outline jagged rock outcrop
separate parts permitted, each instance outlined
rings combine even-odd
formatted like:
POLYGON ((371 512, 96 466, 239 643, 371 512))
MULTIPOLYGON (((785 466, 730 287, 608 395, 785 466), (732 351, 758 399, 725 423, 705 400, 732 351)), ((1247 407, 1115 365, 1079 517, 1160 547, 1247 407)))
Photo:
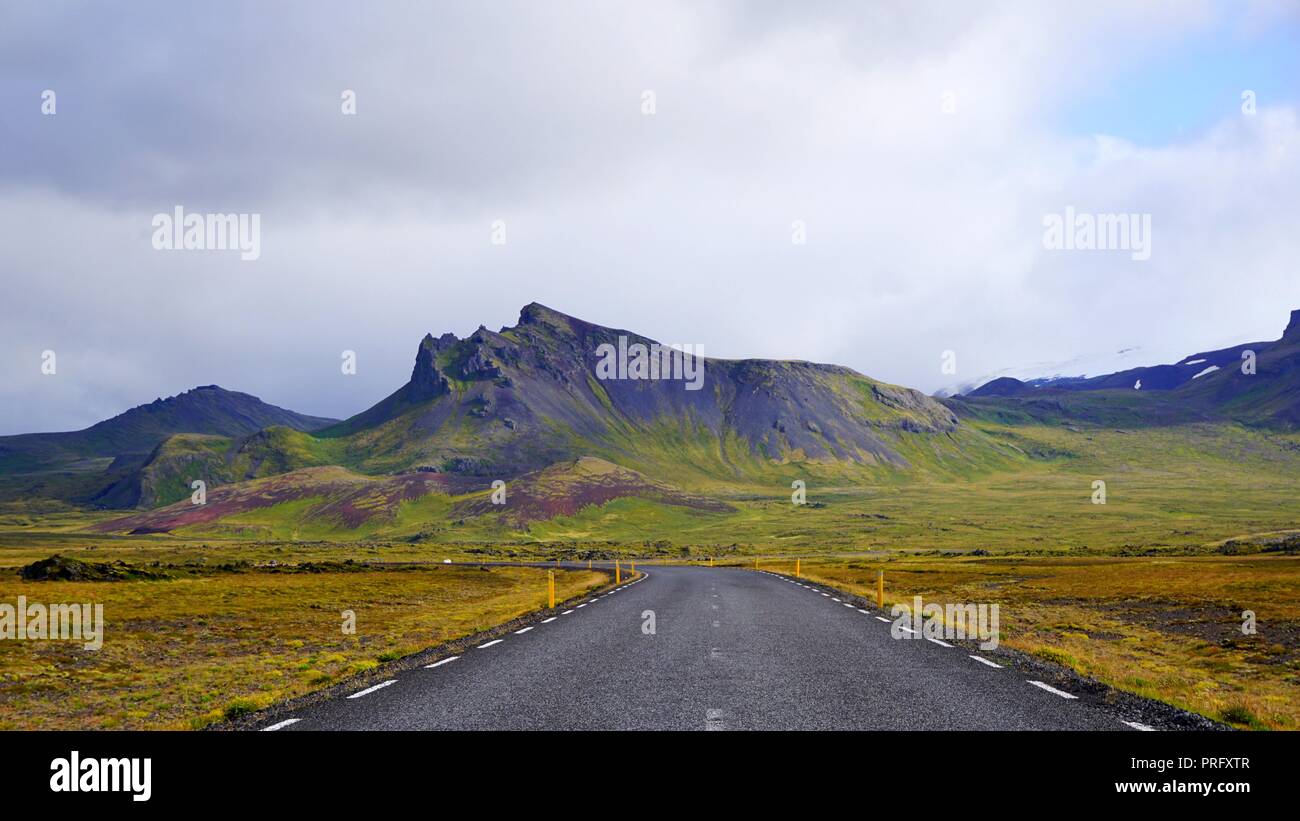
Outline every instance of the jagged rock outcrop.
POLYGON ((908 463, 893 443, 898 433, 942 435, 957 429, 957 419, 947 408, 917 391, 881 383, 843 367, 796 361, 694 359, 678 361, 681 356, 643 335, 590 323, 533 303, 522 308, 518 325, 493 332, 481 327, 463 340, 449 334, 421 340, 410 382, 375 406, 322 434, 351 438, 359 458, 371 468, 401 470, 420 464, 455 471, 458 465, 473 464, 475 471, 514 475, 588 453, 592 444, 611 449, 668 448, 690 439, 728 459, 741 457, 763 461, 820 460, 902 465, 908 463), (630 378, 645 372, 616 367, 612 379, 606 366, 611 352, 634 359, 638 345, 657 353, 654 378, 630 378))

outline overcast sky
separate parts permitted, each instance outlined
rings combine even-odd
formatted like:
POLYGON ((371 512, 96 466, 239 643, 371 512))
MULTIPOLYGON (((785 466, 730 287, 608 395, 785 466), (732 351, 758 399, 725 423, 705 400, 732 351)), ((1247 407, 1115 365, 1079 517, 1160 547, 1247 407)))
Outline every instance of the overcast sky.
POLYGON ((212 382, 306 413, 345 417, 370 405, 406 380, 421 336, 511 325, 528 301, 669 342, 700 344, 709 356, 795 358, 844 364, 877 378, 930 391, 986 372, 1139 346, 1152 363, 1235 342, 1277 338, 1300 297, 1300 4, 1292 2, 692 2, 288 3, 3 3, 0 24, 0 433, 80 428, 149 400, 212 382), (154 250, 151 219, 179 205, 188 211, 260 214, 261 258, 242 262, 237 252, 154 250), (1072 205, 1080 212, 1150 214, 1151 259, 1136 262, 1127 251, 1057 251, 1043 248, 1043 217, 1072 205), (357 351, 358 374, 341 374, 341 351, 357 351), (958 375, 941 373, 942 351, 956 351, 958 375), (44 350, 57 353, 57 374, 41 374, 44 350), (340 111, 344 89, 356 92, 356 115, 340 111), (492 244, 493 221, 505 221, 505 245, 492 244), (43 91, 55 91, 55 114, 42 114, 43 91), (793 221, 806 224, 806 244, 792 243, 793 221), (1243 91, 1253 91, 1254 113, 1243 112, 1243 91))

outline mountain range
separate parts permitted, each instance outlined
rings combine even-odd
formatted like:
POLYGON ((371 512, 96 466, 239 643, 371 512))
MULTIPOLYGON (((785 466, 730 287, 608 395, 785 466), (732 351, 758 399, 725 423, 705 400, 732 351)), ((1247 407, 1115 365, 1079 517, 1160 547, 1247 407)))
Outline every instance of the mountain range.
POLYGON ((1045 384, 1002 378, 945 400, 875 380, 844 367, 798 361, 698 359, 703 376, 698 390, 666 371, 667 378, 612 378, 602 367, 602 351, 662 350, 658 343, 637 333, 595 325, 535 303, 523 307, 518 324, 494 332, 482 327, 467 337, 427 335, 417 346, 410 380, 375 405, 343 421, 298 414, 212 385, 138 407, 79 432, 0 437, 0 505, 67 505, 137 511, 96 525, 101 531, 138 533, 227 527, 236 533, 252 518, 291 513, 294 534, 322 523, 358 532, 404 514, 432 522, 486 519, 511 528, 628 498, 701 516, 725 514, 728 496, 781 487, 802 476, 845 485, 882 485, 929 476, 950 477, 1007 467, 1032 456, 986 425, 1046 424, 1165 425, 1204 421, 1292 430, 1300 423, 1300 310, 1279 340, 1196 354, 1171 365, 1137 368, 1099 377, 1045 384), (190 505, 191 482, 199 478, 208 485, 207 505, 190 505), (513 502, 495 506, 491 494, 494 481, 507 482, 513 502), (1255 374, 1242 373, 1242 351, 1254 351, 1255 374))
POLYGON ((1042 421, 1069 419, 1104 424, 1170 424, 1211 421, 1229 421, 1257 427, 1289 431, 1300 428, 1300 310, 1293 310, 1282 337, 1274 341, 1250 343, 1188 355, 1177 363, 1133 368, 1115 373, 1089 377, 1023 381, 1008 377, 997 378, 963 395, 943 401, 960 414, 1013 419, 1019 414, 1042 421))

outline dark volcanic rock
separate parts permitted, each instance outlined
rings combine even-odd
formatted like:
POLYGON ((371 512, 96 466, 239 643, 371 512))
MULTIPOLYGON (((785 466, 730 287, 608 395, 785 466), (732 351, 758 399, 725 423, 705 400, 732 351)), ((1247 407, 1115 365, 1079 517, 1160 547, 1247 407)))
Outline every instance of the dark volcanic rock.
POLYGON ((30 581, 117 581, 133 579, 160 578, 160 574, 142 570, 120 562, 108 564, 85 562, 56 554, 48 558, 22 567, 19 572, 22 579, 30 581))

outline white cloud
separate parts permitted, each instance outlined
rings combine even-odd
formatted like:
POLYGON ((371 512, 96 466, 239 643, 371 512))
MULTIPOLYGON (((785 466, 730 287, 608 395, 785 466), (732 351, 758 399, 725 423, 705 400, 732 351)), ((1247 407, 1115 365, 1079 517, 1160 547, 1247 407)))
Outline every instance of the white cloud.
POLYGON ((590 320, 706 347, 710 355, 787 357, 838 362, 885 379, 932 391, 954 380, 939 373, 939 352, 956 349, 961 375, 1137 344, 1178 357, 1234 334, 1274 338, 1299 300, 1294 192, 1300 179, 1300 129, 1294 109, 1263 104, 1253 119, 1228 106, 1218 127, 1174 146, 1138 147, 1117 136, 1059 134, 1060 113, 1084 89, 1125 80, 1125 69, 1189 34, 1227 23, 1214 4, 994 4, 975 12, 944 3, 874 7, 844 15, 839 4, 658 4, 637 9, 599 4, 404 7, 401 15, 250 5, 189 18, 115 9, 16 21, 0 39, 6 70, 0 91, 19 148, 0 160, 0 222, 16 240, 0 244, 3 284, 0 432, 79 427, 136 403, 212 381, 307 413, 350 415, 388 393, 407 376, 420 335, 513 324, 519 307, 533 299, 590 320), (148 244, 149 217, 180 202, 188 209, 261 212, 263 258, 242 264, 236 255, 152 252, 148 244), (1137 264, 1124 253, 1051 253, 1041 247, 1042 216, 1071 204, 1083 210, 1152 213, 1154 256, 1137 264), (60 114, 41 119, 31 102, 41 87, 59 88, 60 114), (40 350, 60 349, 59 389, 38 374, 40 350), (337 113, 341 89, 358 90, 358 116, 337 113), (358 351, 359 375, 339 375, 341 350, 358 351), (488 243, 492 220, 507 220, 507 246, 488 243), (793 219, 807 221, 808 245, 790 245, 793 219), (640 93, 656 90, 658 114, 640 115, 640 93), (954 92, 955 113, 942 112, 943 92, 954 92))

